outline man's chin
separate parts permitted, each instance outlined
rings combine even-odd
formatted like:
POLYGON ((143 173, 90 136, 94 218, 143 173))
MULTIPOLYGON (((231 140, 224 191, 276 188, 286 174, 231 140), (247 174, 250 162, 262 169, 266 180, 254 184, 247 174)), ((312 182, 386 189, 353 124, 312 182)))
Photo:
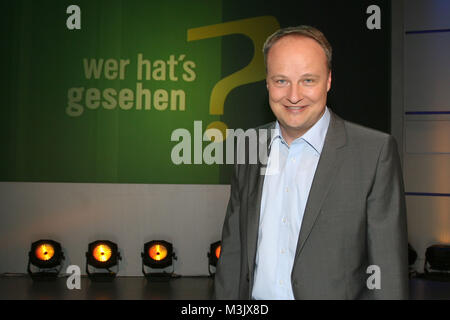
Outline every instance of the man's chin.
POLYGON ((305 123, 297 123, 283 122, 279 121, 282 132, 283 131, 291 136, 294 136, 298 137, 304 134, 309 128, 305 123))

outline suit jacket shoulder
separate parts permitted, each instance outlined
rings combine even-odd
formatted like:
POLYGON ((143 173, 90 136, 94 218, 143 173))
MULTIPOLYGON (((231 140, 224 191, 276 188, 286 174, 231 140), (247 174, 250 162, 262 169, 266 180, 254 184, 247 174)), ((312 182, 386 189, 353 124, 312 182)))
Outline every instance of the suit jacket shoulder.
MULTIPOLYGON (((387 133, 371 128, 367 127, 348 121, 340 119, 338 116, 334 115, 334 116, 342 121, 345 129, 346 139, 347 146, 352 150, 353 149, 360 150, 358 151, 364 153, 366 152, 373 155, 373 152, 377 153, 387 144, 393 144, 396 149, 397 145, 393 136, 387 133)), ((361 156, 365 156, 362 153, 361 156)))

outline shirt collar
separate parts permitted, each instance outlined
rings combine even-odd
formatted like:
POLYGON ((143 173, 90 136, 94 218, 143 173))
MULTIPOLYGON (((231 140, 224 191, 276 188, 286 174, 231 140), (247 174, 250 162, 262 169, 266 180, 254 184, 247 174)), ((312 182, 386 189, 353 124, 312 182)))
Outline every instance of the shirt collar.
POLYGON ((280 139, 281 142, 287 145, 283 138, 281 134, 280 127, 278 121, 275 122, 275 127, 272 132, 273 132, 273 136, 272 134, 271 139, 269 146, 269 150, 271 148, 272 144, 275 140, 280 139))
MULTIPOLYGON (((323 147, 325 138, 328 128, 330 120, 330 113, 327 107, 325 107, 325 111, 321 118, 302 136, 294 140, 292 143, 295 143, 302 139, 315 149, 317 153, 321 154, 323 147)), ((288 146, 281 134, 280 126, 278 121, 276 121, 274 132, 269 147, 270 148, 272 144, 276 139, 280 139, 281 142, 287 146, 288 146)))

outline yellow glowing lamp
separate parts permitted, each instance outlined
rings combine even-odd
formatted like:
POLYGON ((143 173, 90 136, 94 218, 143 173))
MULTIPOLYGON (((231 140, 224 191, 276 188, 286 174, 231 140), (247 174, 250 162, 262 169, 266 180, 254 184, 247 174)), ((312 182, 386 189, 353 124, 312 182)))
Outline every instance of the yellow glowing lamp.
POLYGON ((105 262, 109 260, 111 258, 112 252, 111 248, 108 245, 104 244, 97 244, 99 245, 95 246, 92 254, 95 259, 100 262, 105 262))
POLYGON ((153 260, 160 261, 166 258, 167 256, 167 249, 164 245, 160 244, 156 244, 152 246, 151 246, 149 250, 149 255, 153 260))
POLYGON ((218 260, 220 257, 221 249, 221 245, 218 245, 215 250, 215 255, 218 260))
POLYGON ((208 256, 209 260, 209 267, 208 265, 210 275, 212 276, 216 273, 212 271, 211 270, 211 266, 214 267, 216 267, 221 254, 221 241, 219 241, 212 243, 210 246, 210 250, 207 256, 208 256))
POLYGON ((173 245, 167 241, 161 240, 154 240, 144 244, 144 251, 141 255, 143 264, 151 268, 155 268, 160 269, 165 268, 173 264, 173 259, 175 256, 173 252, 173 245))
POLYGON ((51 259, 54 255, 55 251, 53 246, 49 243, 43 243, 36 248, 35 252, 35 256, 40 260, 47 261, 51 259))
POLYGON ((61 245, 57 242, 53 240, 47 240, 43 239, 32 243, 31 248, 28 254, 29 256, 27 271, 33 279, 44 278, 56 278, 60 271, 62 267, 62 261, 64 260, 64 256, 61 245), (36 272, 36 267, 40 269, 36 272))
POLYGON ((118 265, 118 260, 121 259, 117 244, 113 242, 106 240, 98 240, 93 242, 88 245, 88 252, 86 252, 87 264, 100 269, 107 269, 114 266, 118 265))

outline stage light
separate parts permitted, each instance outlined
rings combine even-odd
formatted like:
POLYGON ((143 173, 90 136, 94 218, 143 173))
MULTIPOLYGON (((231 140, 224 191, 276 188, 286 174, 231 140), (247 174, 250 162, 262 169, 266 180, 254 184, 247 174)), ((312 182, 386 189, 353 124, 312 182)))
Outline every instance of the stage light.
POLYGON ((118 264, 121 259, 117 244, 107 240, 98 240, 93 242, 88 245, 88 252, 86 252, 86 272, 91 280, 98 281, 109 281, 115 278, 116 274, 118 273, 118 264), (89 265, 97 269, 106 269, 108 272, 89 272, 89 265), (115 266, 117 266, 117 270, 115 273, 109 269, 115 266))
POLYGON ((425 256, 424 271, 427 276, 436 277, 443 277, 447 280, 450 279, 450 245, 443 245, 439 244, 437 245, 433 245, 427 248, 426 251, 425 256), (430 269, 435 271, 428 270, 428 264, 430 269))
POLYGON ((417 276, 417 273, 414 268, 414 264, 416 261, 417 257, 417 253, 412 246, 408 243, 408 260, 409 278, 411 278, 417 276))
POLYGON ((208 254, 207 255, 209 259, 209 264, 208 269, 211 276, 212 276, 216 273, 212 271, 211 272, 211 267, 216 267, 217 265, 217 263, 220 257, 221 251, 221 241, 219 241, 212 243, 210 246, 210 250, 208 254))
POLYGON ((27 270, 31 277, 36 280, 43 279, 56 279, 62 267, 62 260, 64 260, 64 257, 61 246, 59 243, 53 240, 47 240, 43 239, 32 243, 31 245, 31 249, 28 255, 29 257, 28 263, 27 270), (40 271, 33 272, 31 265, 37 267, 40 271))
POLYGON ((408 263, 410 266, 414 264, 417 258, 417 253, 412 246, 408 243, 408 263))
POLYGON ((148 253, 151 259, 152 259, 155 261, 163 261, 167 256, 168 251, 166 247, 166 246, 159 244, 155 244, 150 248, 148 253))
POLYGON ((112 254, 112 250, 108 245, 104 244, 100 244, 96 246, 95 246, 92 254, 95 260, 96 260, 99 262, 106 262, 110 259, 112 254))
POLYGON ((176 260, 177 258, 173 250, 173 245, 167 241, 161 240, 154 240, 144 244, 144 249, 141 254, 142 260, 142 272, 148 279, 153 280, 166 280, 172 277, 174 269, 173 260, 176 260), (157 272, 145 272, 145 266, 154 269, 163 269, 172 266, 172 271, 170 272, 163 271, 157 272))

